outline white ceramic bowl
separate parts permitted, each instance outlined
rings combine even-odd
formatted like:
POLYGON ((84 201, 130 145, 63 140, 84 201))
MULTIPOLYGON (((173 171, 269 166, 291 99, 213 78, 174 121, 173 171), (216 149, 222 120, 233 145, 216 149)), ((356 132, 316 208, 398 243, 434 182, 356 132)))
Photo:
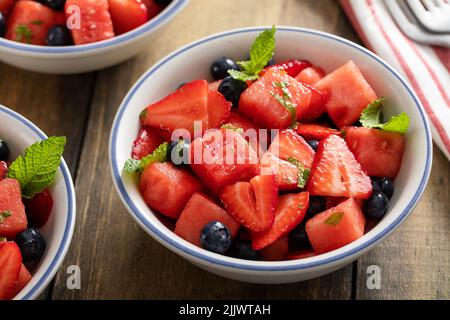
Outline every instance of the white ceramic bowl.
MULTIPOLYGON (((47 243, 47 247, 43 256, 38 266, 32 273, 33 277, 27 285, 14 299, 34 299, 42 292, 53 278, 61 263, 65 256, 71 240, 75 222, 75 212, 76 208, 75 195, 72 179, 67 166, 63 159, 58 171, 55 182, 50 189, 54 202, 54 206, 52 214, 44 227, 40 229, 45 238, 47 243)), ((0 106, 0 137, 7 141, 9 146, 12 160, 23 153, 27 147, 36 142, 48 138, 43 132, 27 119, 13 111, 1 105, 0 106)))
POLYGON ((164 9, 161 13, 143 25, 129 32, 111 39, 89 44, 73 46, 57 47, 41 46, 25 44, 0 38, 0 61, 26 70, 44 73, 55 74, 70 74, 86 72, 102 69, 117 64, 134 56, 144 49, 151 46, 152 40, 156 38, 163 27, 183 9, 189 0, 173 0, 171 4, 164 9))
POLYGON ((401 224, 415 207, 426 185, 429 176, 432 160, 432 144, 429 125, 422 107, 415 94, 403 78, 384 61, 363 47, 337 36, 313 30, 289 27, 277 27, 275 60, 280 61, 291 58, 307 59, 330 72, 351 59, 358 65, 379 96, 387 97, 386 114, 391 115, 405 110, 411 118, 411 123, 401 170, 395 182, 396 190, 391 202, 389 211, 383 220, 372 230, 356 241, 335 251, 301 260, 274 262, 259 262, 236 259, 209 252, 191 244, 176 235, 165 226, 145 203, 139 192, 137 182, 122 173, 123 164, 130 155, 132 142, 137 135, 139 124, 139 114, 146 105, 163 97, 172 91, 181 83, 200 78, 211 79, 209 73, 210 63, 215 59, 224 55, 237 59, 247 56, 249 48, 255 38, 266 26, 230 31, 205 38, 189 45, 169 55, 157 63, 140 78, 125 98, 118 111, 112 130, 110 144, 110 158, 112 173, 119 195, 132 216, 148 233, 165 246, 202 268, 219 275, 238 280, 260 283, 284 283, 300 281, 324 275, 340 268, 354 260, 372 248, 401 224))

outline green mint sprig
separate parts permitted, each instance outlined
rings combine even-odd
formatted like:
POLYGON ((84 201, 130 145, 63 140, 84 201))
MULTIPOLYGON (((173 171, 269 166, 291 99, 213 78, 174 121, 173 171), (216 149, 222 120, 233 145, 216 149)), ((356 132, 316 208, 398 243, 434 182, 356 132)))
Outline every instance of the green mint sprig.
POLYGON ((242 70, 228 70, 228 72, 234 79, 244 81, 253 81, 259 79, 259 74, 265 67, 273 57, 275 46, 275 35, 276 29, 273 25, 272 28, 264 31, 258 35, 253 44, 250 51, 250 59, 247 61, 240 61, 236 63, 241 67, 242 70))
POLYGON ((23 24, 20 24, 16 26, 14 30, 15 32, 15 40, 19 42, 24 42, 30 44, 32 41, 32 37, 33 35, 31 30, 28 26, 23 24))
POLYGON ((287 161, 297 166, 298 170, 297 186, 300 188, 304 188, 306 185, 309 178, 310 173, 310 169, 304 167, 304 165, 298 160, 292 157, 290 157, 287 161))
POLYGON ((364 127, 369 128, 373 128, 380 129, 385 131, 394 132, 401 134, 405 134, 408 130, 410 122, 410 119, 406 112, 403 112, 397 115, 392 117, 387 123, 382 123, 382 104, 385 98, 381 98, 376 100, 371 103, 365 108, 361 114, 360 118, 360 122, 364 127))
POLYGON ((54 182, 57 170, 61 162, 61 158, 66 144, 66 137, 51 137, 46 140, 36 143, 27 148, 24 155, 17 158, 11 165, 8 172, 8 177, 17 180, 21 187, 23 197, 29 199, 33 198, 35 194, 40 193, 54 182))
POLYGON ((232 130, 237 132, 241 134, 244 133, 244 129, 240 127, 238 127, 234 125, 231 123, 226 123, 221 126, 221 129, 232 130))
POLYGON ((164 142, 156 149, 150 154, 146 156, 140 160, 132 159, 128 159, 125 163, 124 170, 129 173, 140 173, 145 170, 147 166, 153 163, 159 162, 163 162, 167 161, 168 155, 168 148, 169 144, 166 142, 164 142))
POLYGON ((333 214, 328 217, 325 221, 325 225, 326 224, 333 226, 337 226, 341 221, 344 215, 344 212, 334 212, 333 214))
POLYGON ((0 212, 0 224, 4 223, 4 222, 8 217, 12 216, 12 212, 8 210, 0 212))

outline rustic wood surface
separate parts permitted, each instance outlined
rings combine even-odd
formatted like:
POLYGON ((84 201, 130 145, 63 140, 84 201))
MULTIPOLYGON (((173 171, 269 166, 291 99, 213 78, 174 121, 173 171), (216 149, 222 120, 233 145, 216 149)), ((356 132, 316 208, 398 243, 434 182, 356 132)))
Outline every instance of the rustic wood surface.
POLYGON ((302 283, 286 285, 255 285, 226 280, 203 271, 161 246, 143 231, 129 216, 114 190, 108 164, 107 143, 114 115, 125 94, 142 73, 158 60, 179 47, 209 34, 239 27, 275 24, 308 27, 330 32, 360 42, 337 2, 332 0, 248 0, 244 1, 192 0, 188 6, 147 50, 134 59, 118 66, 95 73, 71 76, 53 76, 34 74, 0 64, 0 78, 8 81, 0 81, 0 103, 20 112, 49 134, 66 134, 70 142, 65 156, 75 180, 77 196, 77 222, 72 243, 66 258, 55 280, 40 298, 45 299, 207 299, 211 298, 252 299, 391 299, 450 298, 450 212, 449 208, 450 164, 437 148, 434 152, 434 162, 430 182, 422 199, 412 215, 389 239, 355 263, 327 276, 302 283), (81 290, 68 290, 66 286, 67 275, 65 270, 71 265, 78 265, 81 269, 81 290), (367 288, 367 268, 370 264, 381 267, 381 288, 373 291, 367 288))

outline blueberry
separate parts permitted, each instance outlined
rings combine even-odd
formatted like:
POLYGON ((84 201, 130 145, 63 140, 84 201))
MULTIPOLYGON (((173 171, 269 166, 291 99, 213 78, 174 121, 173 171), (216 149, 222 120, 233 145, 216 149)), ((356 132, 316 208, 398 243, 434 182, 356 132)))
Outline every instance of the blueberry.
POLYGON ((290 232, 289 237, 289 245, 292 249, 296 250, 307 249, 311 248, 311 245, 308 236, 306 232, 306 224, 307 223, 303 222, 300 224, 290 232))
POLYGON ((319 144, 319 141, 317 140, 307 140, 306 142, 309 144, 314 151, 318 151, 317 150, 319 144))
POLYGON ((37 0, 41 3, 53 9, 58 11, 62 11, 64 8, 66 0, 37 0))
POLYGON ((44 238, 40 232, 36 229, 32 228, 28 228, 20 233, 16 237, 16 242, 19 247, 21 251, 22 257, 24 262, 35 262, 40 260, 46 248, 46 242, 44 238))
POLYGON ((253 260, 257 261, 262 259, 261 258, 260 253, 252 248, 250 240, 240 239, 242 240, 237 241, 233 247, 231 251, 231 256, 235 257, 236 258, 248 260, 253 260))
POLYGON ((7 142, 1 139, 0 140, 0 161, 7 161, 9 157, 9 148, 7 142))
POLYGON ((226 100, 232 102, 233 106, 233 107, 237 107, 239 102, 240 97, 243 92, 247 87, 247 85, 244 81, 237 80, 230 76, 226 76, 219 86, 219 92, 223 94, 226 100))
POLYGON ((310 218, 316 215, 317 214, 322 212, 326 210, 326 202, 324 197, 320 196, 310 196, 309 203, 308 211, 307 212, 307 216, 310 218))
POLYGON ((49 30, 46 41, 48 46, 65 46, 73 44, 70 32, 69 31, 65 26, 60 25, 56 25, 49 30))
POLYGON ((230 231, 227 226, 218 221, 214 221, 205 225, 202 230, 200 239, 203 248, 210 251, 220 254, 224 254, 231 246, 232 239, 230 231))
POLYGON ((180 165, 189 164, 189 148, 190 144, 184 140, 182 139, 176 141, 172 141, 169 145, 168 152, 170 159, 173 164, 178 166, 180 165))
POLYGON ((239 70, 239 66, 232 60, 226 57, 221 57, 213 62, 211 66, 211 74, 215 80, 219 80, 223 79, 228 76, 228 70, 239 70))
POLYGON ((156 3, 162 6, 166 6, 170 4, 173 1, 171 0, 155 0, 156 3))
POLYGON ((379 220, 383 218, 387 211, 389 200, 387 196, 382 192, 378 191, 374 191, 371 196, 367 201, 364 206, 364 211, 367 218, 371 220, 379 220))
POLYGON ((372 186, 374 191, 378 191, 383 192, 390 200, 394 192, 394 185, 393 181, 386 177, 382 177, 380 178, 376 177, 372 177, 372 186))
POLYGON ((6 26, 7 28, 6 20, 3 14, 3 13, 0 12, 0 37, 4 37, 4 36, 6 32, 6 26))

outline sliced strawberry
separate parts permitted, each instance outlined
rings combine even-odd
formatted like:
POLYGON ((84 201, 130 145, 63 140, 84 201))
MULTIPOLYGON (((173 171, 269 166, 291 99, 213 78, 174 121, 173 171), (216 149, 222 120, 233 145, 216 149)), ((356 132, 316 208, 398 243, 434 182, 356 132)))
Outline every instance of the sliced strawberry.
POLYGON ((233 130, 228 130, 223 129, 219 130, 208 130, 203 137, 195 139, 190 146, 191 158, 191 168, 203 181, 207 185, 215 191, 217 191, 223 186, 232 184, 238 181, 247 181, 257 174, 257 165, 259 161, 256 153, 240 134, 233 130))
POLYGON ((219 80, 215 81, 211 83, 209 83, 208 87, 210 91, 218 91, 220 85, 222 81, 223 80, 219 80))
POLYGON ((230 112, 232 105, 233 104, 225 99, 225 98, 220 92, 216 91, 209 90, 208 97, 208 116, 209 128, 218 128, 229 118, 230 112))
POLYGON ((286 259, 288 255, 289 249, 289 247, 288 236, 283 236, 271 244, 262 249, 261 252, 262 257, 267 261, 281 261, 286 259))
POLYGON ((296 194, 288 194, 280 196, 275 211, 275 219, 272 227, 263 232, 253 232, 251 235, 253 249, 259 250, 273 243, 280 238, 286 235, 298 225, 303 220, 309 205, 309 196, 308 191, 296 194))
POLYGON ((375 92, 368 83, 357 66, 351 61, 346 64, 325 77, 318 82, 314 84, 314 87, 319 90, 322 94, 326 96, 326 107, 329 115, 338 128, 354 124, 359 118, 362 111, 366 108, 368 104, 377 99, 375 92))
POLYGON ((310 85, 304 84, 304 86, 308 88, 311 92, 311 100, 309 105, 304 111, 302 114, 301 119, 297 119, 299 120, 306 121, 310 121, 315 120, 325 113, 326 111, 325 100, 321 92, 310 85))
POLYGON ((294 260, 303 259, 315 256, 316 254, 315 255, 314 251, 305 249, 305 250, 296 251, 289 253, 287 259, 290 260, 294 260))
POLYGON ((0 12, 7 16, 9 12, 10 12, 13 7, 13 6, 16 1, 17 0, 0 0, 0 12))
POLYGON ((295 129, 295 130, 299 135, 308 140, 313 139, 318 140, 322 140, 326 138, 331 135, 340 135, 340 132, 338 130, 320 125, 314 124, 298 124, 295 129))
POLYGON ((115 34, 122 34, 132 30, 146 23, 149 19, 147 7, 143 4, 141 0, 108 0, 109 6, 109 10, 114 27, 115 34))
POLYGON ((357 201, 351 198, 337 206, 315 216, 306 222, 306 232, 314 250, 318 253, 325 253, 339 248, 356 240, 364 235, 365 218, 357 201))
POLYGON ((363 199, 370 197, 372 190, 371 180, 363 171, 343 139, 335 135, 331 135, 320 142, 309 178, 307 186, 307 190, 313 195, 318 195, 340 197, 351 197, 363 199))
POLYGON ((58 21, 58 13, 46 6, 38 2, 30 1, 18 1, 14 7, 8 19, 7 31, 5 37, 10 40, 37 45, 45 45, 48 32, 58 21))
POLYGON ((137 137, 133 143, 132 154, 132 158, 138 160, 150 154, 159 146, 163 143, 163 140, 157 132, 151 128, 147 127, 141 127, 137 137))
POLYGON ((154 17, 160 13, 164 8, 165 7, 159 4, 154 0, 142 0, 146 7, 147 7, 148 13, 148 18, 150 19, 154 17))
POLYGON ((79 28, 72 28, 71 31, 74 42, 77 45, 85 44, 104 40, 112 38, 115 36, 113 25, 109 9, 108 0, 67 0, 65 6, 66 17, 69 23, 73 21, 74 17, 79 19, 81 23, 79 28), (80 9, 74 13, 71 9, 74 7, 80 9))
POLYGON ((250 230, 260 232, 270 228, 274 220, 274 210, 278 197, 278 189, 275 180, 275 176, 271 175, 254 177, 250 182, 240 182, 224 187, 221 192, 220 197, 228 213, 250 230))
POLYGON ((167 162, 165 163, 155 163, 148 166, 142 174, 140 182, 140 191, 145 201, 150 207, 171 218, 177 219, 188 201, 194 193, 202 190, 202 186, 200 182, 186 170, 175 167, 172 163, 167 162))
POLYGON ((298 161, 306 168, 311 168, 314 158, 315 152, 305 140, 300 136, 292 130, 288 129, 289 130, 282 130, 275 138, 269 147, 268 151, 275 155, 278 154, 279 158, 283 160, 287 160, 294 159, 298 161))
POLYGON ((229 123, 238 128, 242 128, 245 131, 252 129, 253 129, 257 132, 259 128, 256 124, 249 119, 247 118, 238 111, 234 109, 232 109, 230 113, 230 115, 226 122, 227 123, 229 123))
POLYGON ((7 175, 8 171, 8 164, 4 161, 0 161, 0 180, 4 179, 7 175))
POLYGON ((25 212, 25 208, 22 202, 21 190, 18 180, 7 178, 0 181, 0 213, 4 217, 2 223, 0 223, 0 237, 6 237, 9 239, 13 239, 17 233, 21 232, 27 228, 27 220, 25 212), (9 213, 6 216, 5 213, 9 213))
POLYGON ((239 103, 239 111, 246 116, 262 127, 273 129, 281 129, 288 128, 297 118, 301 118, 302 111, 310 105, 311 94, 310 90, 291 77, 285 72, 276 68, 270 68, 256 81, 252 84, 242 93, 239 103))
POLYGON ((18 280, 16 284, 15 291, 15 295, 19 294, 22 289, 28 284, 32 277, 32 276, 25 266, 25 265, 22 264, 21 266, 19 275, 18 280))
POLYGON ((204 131, 208 128, 208 83, 204 80, 196 80, 182 86, 173 93, 161 100, 148 106, 141 114, 141 123, 146 126, 154 127, 172 132, 178 129, 184 129, 189 131, 192 137, 194 134, 194 121, 200 122, 204 131))
POLYGON ((308 67, 299 72, 295 79, 300 82, 311 85, 317 82, 322 79, 325 75, 325 74, 324 70, 318 67, 308 67))
POLYGON ((27 215, 30 225, 35 227, 40 228, 44 226, 48 220, 51 214, 53 207, 53 200, 52 196, 47 189, 42 192, 37 194, 31 199, 24 199, 24 203, 27 215))
POLYGON ((274 65, 268 68, 275 68, 280 69, 286 71, 288 75, 295 78, 300 72, 305 69, 311 66, 311 65, 308 61, 292 59, 292 60, 285 61, 274 65))
POLYGON ((369 176, 395 178, 399 171, 401 166, 405 145, 405 137, 398 133, 382 131, 377 129, 372 129, 361 127, 351 127, 345 128, 345 139, 349 148, 352 152, 359 163, 369 176))
POLYGON ((276 175, 276 181, 278 186, 280 190, 285 191, 294 190, 298 189, 298 173, 299 168, 294 164, 288 161, 282 160, 269 152, 266 152, 261 159, 261 173, 265 173, 264 169, 269 170, 276 175))
POLYGON ((231 233, 232 237, 236 236, 240 228, 240 224, 223 209, 215 203, 209 198, 204 195, 199 193, 194 193, 186 205, 176 224, 175 230, 175 234, 197 246, 201 247, 200 237, 203 227, 207 224, 214 221, 219 221, 228 227, 231 233))
POLYGON ((0 300, 10 300, 15 296, 16 292, 16 287, 19 276, 22 263, 22 258, 21 253, 19 248, 15 242, 8 242, 1 245, 0 250, 0 300))

